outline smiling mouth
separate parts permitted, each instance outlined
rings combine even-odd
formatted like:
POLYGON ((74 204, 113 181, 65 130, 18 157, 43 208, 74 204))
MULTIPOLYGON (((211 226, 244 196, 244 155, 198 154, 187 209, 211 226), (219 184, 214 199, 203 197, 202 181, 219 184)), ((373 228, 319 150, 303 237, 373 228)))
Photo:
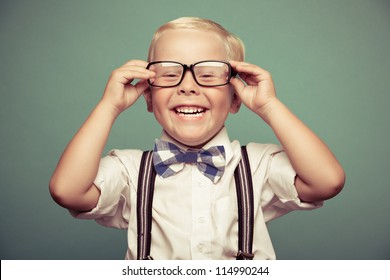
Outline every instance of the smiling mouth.
POLYGON ((192 107, 194 106, 188 107, 181 107, 183 106, 174 108, 175 113, 180 116, 199 117, 203 115, 206 111, 206 109, 201 107, 192 107))

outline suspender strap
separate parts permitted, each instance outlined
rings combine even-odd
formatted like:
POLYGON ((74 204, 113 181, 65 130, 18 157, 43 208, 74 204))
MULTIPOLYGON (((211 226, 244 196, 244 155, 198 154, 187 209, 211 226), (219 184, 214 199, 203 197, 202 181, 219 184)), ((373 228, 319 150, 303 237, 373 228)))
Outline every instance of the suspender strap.
POLYGON ((234 174, 236 186, 238 209, 238 245, 239 249, 236 260, 252 260, 254 256, 252 253, 253 233, 254 215, 253 189, 251 172, 249 162, 247 151, 245 146, 241 147, 242 158, 237 167, 234 174))
MULTIPOLYGON (((242 158, 237 167, 234 173, 236 188, 238 208, 238 253, 236 257, 237 260, 252 260, 254 256, 252 253, 253 233, 254 215, 253 189, 251 173, 247 151, 245 146, 241 146, 242 158)), ((156 173, 153 167, 152 156, 153 151, 145 151, 142 156, 140 165, 137 194, 137 233, 138 237, 137 248, 137 259, 142 260, 150 260, 154 259, 150 256, 151 240, 152 212, 152 207, 154 187, 156 173)))
POLYGON ((137 194, 137 234, 138 238, 137 247, 137 259, 142 260, 151 260, 152 258, 150 255, 151 236, 152 218, 152 206, 154 189, 155 179, 156 174, 153 167, 152 158, 152 151, 145 151, 142 156, 140 166, 138 183, 137 194))

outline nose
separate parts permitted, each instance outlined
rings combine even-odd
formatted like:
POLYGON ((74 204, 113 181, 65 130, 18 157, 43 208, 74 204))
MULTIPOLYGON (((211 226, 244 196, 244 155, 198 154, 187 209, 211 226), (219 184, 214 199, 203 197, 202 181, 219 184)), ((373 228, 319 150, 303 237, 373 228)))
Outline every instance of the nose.
POLYGON ((184 75, 182 80, 180 84, 178 89, 179 93, 184 94, 196 94, 199 92, 199 88, 195 80, 191 71, 189 70, 188 70, 182 75, 184 75))

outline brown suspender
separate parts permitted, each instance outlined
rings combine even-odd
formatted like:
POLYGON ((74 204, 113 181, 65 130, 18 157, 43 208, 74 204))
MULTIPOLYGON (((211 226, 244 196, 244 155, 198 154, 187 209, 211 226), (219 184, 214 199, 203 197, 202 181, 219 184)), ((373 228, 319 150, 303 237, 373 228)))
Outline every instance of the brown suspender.
MULTIPOLYGON (((241 146, 242 158, 237 167, 234 173, 236 188, 238 208, 238 249, 237 260, 252 260, 254 256, 252 253, 254 216, 253 189, 252 180, 247 151, 245 146, 241 146)), ((150 260, 154 259, 150 256, 152 217, 152 207, 155 179, 156 173, 153 167, 152 157, 153 151, 145 151, 142 156, 140 165, 137 194, 137 233, 138 237, 137 248, 137 259, 142 260, 150 260)))

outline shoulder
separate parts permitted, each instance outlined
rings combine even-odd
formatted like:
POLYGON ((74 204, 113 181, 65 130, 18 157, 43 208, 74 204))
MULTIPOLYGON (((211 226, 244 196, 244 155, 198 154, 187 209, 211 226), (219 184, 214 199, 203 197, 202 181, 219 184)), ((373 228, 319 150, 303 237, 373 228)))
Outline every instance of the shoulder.
POLYGON ((260 158, 266 156, 271 156, 274 154, 284 151, 282 147, 280 145, 272 144, 255 143, 251 142, 246 145, 246 148, 249 156, 252 157, 260 158))
POLYGON ((142 150, 134 149, 113 149, 108 152, 108 156, 111 156, 121 158, 141 158, 143 152, 142 150))
POLYGON ((95 180, 95 185, 100 186, 106 181, 105 185, 110 186, 126 185, 130 182, 134 185, 138 180, 139 171, 140 167, 140 163, 143 152, 142 150, 126 149, 114 149, 109 151, 107 155, 102 158, 99 165, 98 173, 95 180))
POLYGON ((126 167, 127 168, 134 169, 138 170, 140 162, 143 152, 142 150, 134 149, 114 149, 109 151, 107 155, 102 159, 103 163, 105 161, 111 162, 114 161, 126 167))
POLYGON ((266 166, 268 166, 272 158, 277 154, 284 154, 284 152, 283 148, 279 145, 273 144, 255 143, 251 142, 246 145, 246 147, 250 164, 251 168, 254 168, 255 170, 261 166, 263 170, 266 166))

